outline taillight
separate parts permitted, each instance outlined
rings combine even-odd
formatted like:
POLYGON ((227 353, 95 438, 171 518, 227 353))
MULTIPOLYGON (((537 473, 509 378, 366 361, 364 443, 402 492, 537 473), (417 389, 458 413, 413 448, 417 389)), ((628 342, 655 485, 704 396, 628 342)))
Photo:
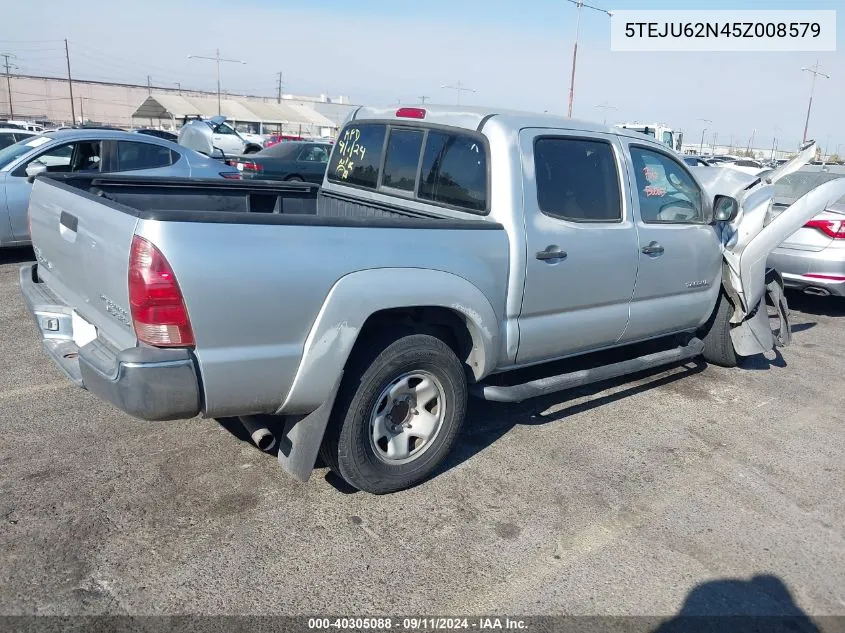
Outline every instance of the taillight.
POLYGON ((221 172, 219 175, 225 179, 242 180, 242 176, 240 172, 221 172))
POLYGON ((178 283, 169 264, 159 250, 148 241, 138 236, 134 236, 131 247, 128 282, 130 309, 132 319, 137 338, 143 343, 160 347, 182 347, 194 345, 194 337, 188 315, 178 283))
POLYGON ((260 172, 263 171, 262 166, 252 161, 239 161, 237 164, 237 168, 242 171, 260 172))
POLYGON ((805 228, 814 228, 819 230, 828 236, 834 239, 845 239, 845 220, 812 220, 804 224, 805 228))
POLYGON ((404 107, 400 108, 396 111, 396 117, 405 118, 424 119, 426 115, 426 110, 421 108, 404 107))

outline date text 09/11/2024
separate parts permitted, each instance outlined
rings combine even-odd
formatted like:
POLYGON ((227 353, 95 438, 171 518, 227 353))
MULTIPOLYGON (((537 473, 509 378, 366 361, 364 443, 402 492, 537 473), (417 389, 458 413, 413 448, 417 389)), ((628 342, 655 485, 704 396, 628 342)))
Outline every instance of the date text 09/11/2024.
POLYGON ((308 629, 315 630, 360 630, 387 631, 464 630, 528 630, 525 620, 495 617, 459 618, 433 617, 405 617, 400 620, 388 617, 353 618, 308 618, 308 629))

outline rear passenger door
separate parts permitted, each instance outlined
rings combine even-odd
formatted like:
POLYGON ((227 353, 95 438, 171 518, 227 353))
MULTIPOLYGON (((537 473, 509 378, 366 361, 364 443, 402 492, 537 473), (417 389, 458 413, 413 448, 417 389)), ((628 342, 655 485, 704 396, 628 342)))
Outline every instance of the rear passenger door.
POLYGON ((329 152, 324 146, 316 144, 308 145, 301 150, 297 158, 297 169, 302 175, 305 181, 319 184, 322 182, 328 162, 329 152))
POLYGON ((524 129, 520 134, 523 174, 523 191, 527 248, 525 285, 519 323, 518 364, 536 362, 613 345, 623 334, 628 323, 629 305, 637 273, 638 253, 636 232, 631 216, 627 180, 622 177, 621 146, 616 136, 596 133, 571 134, 558 130, 524 129))
POLYGON ((176 151, 165 146, 152 143, 120 140, 113 142, 113 153, 107 167, 110 172, 132 172, 139 175, 154 175, 181 176, 186 177, 190 175, 185 161, 179 162, 181 157, 176 151))
POLYGON ((719 291, 722 259, 720 241, 713 226, 711 205, 685 165, 667 151, 648 145, 626 141, 632 171, 630 177, 637 214, 637 231, 639 236, 638 275, 632 299, 630 323, 623 340, 632 342, 637 340, 694 328, 700 325, 710 316, 719 291))

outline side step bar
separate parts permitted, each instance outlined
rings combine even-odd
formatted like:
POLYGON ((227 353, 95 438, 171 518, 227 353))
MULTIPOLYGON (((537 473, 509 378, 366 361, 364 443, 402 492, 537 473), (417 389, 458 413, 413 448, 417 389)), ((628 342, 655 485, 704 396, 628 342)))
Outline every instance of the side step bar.
POLYGON ((694 338, 685 346, 666 350, 611 364, 543 378, 512 386, 492 386, 481 383, 471 387, 473 395, 477 396, 489 401, 504 402, 520 402, 527 399, 606 380, 681 361, 698 356, 703 352, 704 344, 700 339, 694 338))

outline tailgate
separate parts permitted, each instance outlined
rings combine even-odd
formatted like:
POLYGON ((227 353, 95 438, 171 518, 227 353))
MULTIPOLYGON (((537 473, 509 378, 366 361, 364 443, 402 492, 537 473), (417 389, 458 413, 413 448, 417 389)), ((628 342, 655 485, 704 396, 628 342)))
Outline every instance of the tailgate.
POLYGON ((136 341, 130 315, 128 293, 128 272, 130 248, 137 220, 135 216, 124 212, 114 203, 57 181, 42 177, 35 180, 29 207, 32 241, 38 263, 38 275, 57 296, 77 313, 74 319, 74 338, 81 347, 94 331, 122 349, 134 346, 136 341))

